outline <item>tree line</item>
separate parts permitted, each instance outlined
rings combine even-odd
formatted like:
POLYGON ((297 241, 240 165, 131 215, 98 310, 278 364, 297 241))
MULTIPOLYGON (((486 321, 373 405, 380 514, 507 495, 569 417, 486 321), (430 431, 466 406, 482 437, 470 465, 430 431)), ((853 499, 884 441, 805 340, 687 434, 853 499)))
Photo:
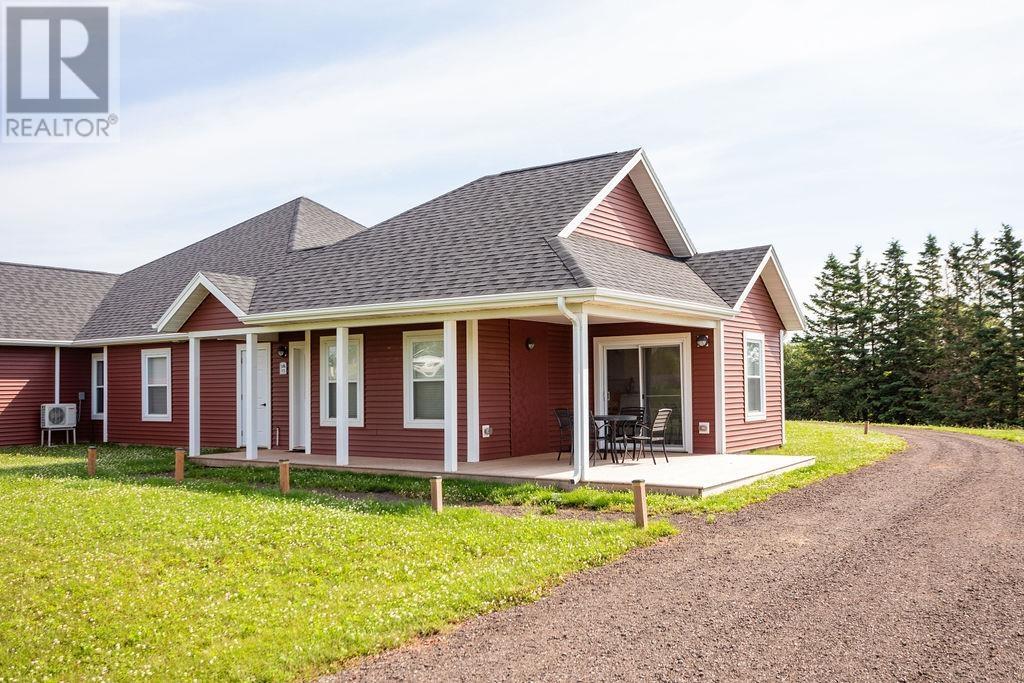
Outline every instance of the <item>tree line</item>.
POLYGON ((1004 224, 996 239, 987 240, 976 230, 964 243, 952 243, 943 251, 934 235, 929 235, 913 261, 899 241, 892 241, 877 264, 867 259, 859 246, 844 261, 830 253, 815 281, 816 290, 807 306, 808 330, 786 347, 785 369, 787 413, 791 418, 969 425, 1013 425, 1022 423, 1022 368, 1024 364, 1024 250, 1012 227, 1004 224))

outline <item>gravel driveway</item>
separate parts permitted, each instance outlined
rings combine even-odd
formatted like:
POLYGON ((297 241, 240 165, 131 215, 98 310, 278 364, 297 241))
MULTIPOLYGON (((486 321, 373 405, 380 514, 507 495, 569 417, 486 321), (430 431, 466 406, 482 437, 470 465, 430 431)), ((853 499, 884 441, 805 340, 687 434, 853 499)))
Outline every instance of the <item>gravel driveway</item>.
POLYGON ((708 525, 692 518, 677 518, 682 534, 654 547, 634 552, 616 563, 575 576, 537 603, 477 618, 448 633, 352 665, 331 680, 675 680, 697 678, 712 680, 1024 680, 1024 448, 1010 443, 954 434, 894 429, 912 445, 908 450, 876 465, 779 496, 708 525))

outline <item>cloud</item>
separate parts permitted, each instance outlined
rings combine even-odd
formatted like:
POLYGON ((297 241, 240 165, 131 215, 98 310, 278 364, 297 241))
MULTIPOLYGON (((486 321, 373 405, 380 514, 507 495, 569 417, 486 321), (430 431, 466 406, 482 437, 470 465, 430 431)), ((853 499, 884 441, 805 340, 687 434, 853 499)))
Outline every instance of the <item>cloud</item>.
MULTIPOLYGON (((980 112, 952 96, 951 88, 985 99, 1005 81, 972 72, 988 60, 944 53, 942 44, 973 45, 1020 18, 1021 8, 1009 2, 986 13, 958 4, 768 4, 640 3, 623 13, 619 3, 564 5, 551 2, 486 28, 442 33, 416 48, 358 58, 155 100, 124 109, 120 143, 106 146, 2 148, 0 230, 18 259, 124 270, 300 194, 309 195, 356 219, 372 223, 482 173, 645 144, 699 246, 714 247, 784 240, 794 226, 845 224, 842 207, 828 215, 808 216, 824 208, 800 191, 807 187, 842 197, 842 183, 876 165, 875 157, 857 159, 858 149, 885 155, 878 147, 915 131, 905 123, 927 109, 931 128, 980 125, 1020 140, 1019 108, 980 112), (914 109, 897 124, 884 118, 887 108, 914 109), (942 69, 952 62, 959 64, 955 84, 942 69)), ((908 143, 898 154, 918 154, 922 146, 908 143)), ((180 3, 144 2, 154 8, 180 3)))

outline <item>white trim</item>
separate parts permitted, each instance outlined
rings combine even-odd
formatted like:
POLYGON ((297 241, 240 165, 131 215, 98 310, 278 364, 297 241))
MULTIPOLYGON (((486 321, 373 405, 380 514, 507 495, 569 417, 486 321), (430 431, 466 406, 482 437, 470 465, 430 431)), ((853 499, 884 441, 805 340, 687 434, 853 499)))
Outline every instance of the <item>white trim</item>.
POLYGON ((60 403, 60 385, 61 363, 60 347, 54 347, 54 367, 55 371, 54 384, 54 403, 60 403))
POLYGON ((306 436, 305 453, 312 454, 312 396, 311 373, 312 343, 312 335, 311 330, 307 329, 304 332, 304 345, 306 349, 305 360, 306 392, 305 431, 306 436))
MULTIPOLYGON (((431 329, 433 330, 403 331, 403 387, 404 429, 445 429, 445 419, 418 419, 414 417, 413 392, 412 342, 426 340, 439 341, 444 342, 444 329, 431 329)), ((449 373, 449 367, 444 367, 445 378, 449 373)), ((443 381, 441 380, 420 380, 424 381, 443 381)))
POLYGON ((472 309, 494 310, 504 307, 520 307, 526 305, 553 305, 560 297, 568 303, 578 303, 589 299, 611 303, 620 303, 625 305, 646 304, 664 307, 668 311, 692 314, 711 314, 723 317, 733 317, 737 311, 727 306, 713 306, 664 297, 645 295, 611 288, 578 288, 576 289, 553 290, 408 301, 403 302, 308 309, 247 315, 240 318, 245 324, 268 324, 295 322, 315 322, 344 319, 360 316, 371 316, 458 313, 460 319, 466 318, 472 309))
POLYGON ((179 294, 153 327, 158 332, 165 332, 171 326, 175 332, 184 324, 205 298, 206 294, 199 295, 198 291, 200 287, 220 301, 235 317, 241 317, 245 313, 230 298, 205 275, 201 272, 197 272, 186 286, 179 294))
POLYGON ((611 349, 637 349, 639 353, 644 346, 680 346, 680 387, 682 394, 682 407, 681 426, 683 443, 675 448, 668 446, 669 450, 677 450, 693 453, 692 400, 692 377, 691 332, 676 333, 606 337, 595 337, 593 341, 594 388, 594 400, 595 412, 599 414, 607 412, 607 375, 606 352, 611 349))
POLYGON ((109 364, 108 347, 103 345, 104 376, 105 398, 103 426, 103 431, 102 438, 104 443, 108 443, 108 439, 109 429, 108 431, 109 421, 107 418, 109 407, 110 396, 109 381, 109 364))
POLYGON ((466 320, 466 375, 467 462, 480 462, 480 441, 481 437, 480 428, 479 401, 479 350, 478 341, 479 333, 477 320, 466 320))
POLYGON ((725 326, 723 321, 717 321, 713 334, 715 362, 715 427, 716 449, 721 454, 727 453, 727 422, 725 404, 725 326))
POLYGON ((189 340, 188 359, 189 393, 189 413, 188 426, 189 430, 188 445, 189 458, 201 455, 201 422, 200 399, 200 358, 201 340, 191 336, 189 340))
POLYGON ((640 149, 567 225, 559 231, 558 238, 568 238, 604 199, 628 176, 633 180, 641 197, 655 221, 658 228, 674 256, 680 257, 691 256, 697 253, 692 241, 685 229, 675 209, 669 200, 644 150, 640 149))
POLYGON ((48 347, 63 346, 70 346, 74 345, 74 340, 54 340, 34 339, 0 338, 0 346, 44 346, 48 347))
POLYGON ((172 422, 172 353, 169 347, 151 349, 145 349, 141 350, 142 380, 141 384, 142 390, 142 421, 163 422, 172 422), (152 414, 149 410, 149 404, 148 389, 150 388, 148 368, 148 358, 166 358, 167 381, 165 385, 151 385, 155 386, 166 386, 167 400, 167 414, 152 414))
MULTIPOLYGON (((297 350, 302 350, 302 373, 305 383, 301 388, 304 400, 308 400, 309 390, 309 378, 307 370, 308 347, 304 341, 289 341, 288 346, 288 399, 289 451, 295 450, 299 447, 295 439, 297 423, 301 417, 305 436, 305 440, 301 447, 306 448, 310 433, 306 429, 306 416, 297 414, 296 409, 296 371, 295 354, 297 350)), ((311 412, 311 407, 307 404, 306 414, 311 412)))
POLYGON ((107 405, 106 369, 105 352, 97 352, 91 354, 90 361, 90 409, 92 420, 105 420, 105 413, 107 405), (104 412, 100 413, 96 411, 96 393, 97 389, 102 387, 104 398, 103 400, 104 412), (97 373, 96 368, 97 362, 102 362, 104 370, 102 379, 102 384, 97 384, 97 373))
POLYGON ((786 330, 793 331, 799 331, 806 328, 806 320, 796 295, 783 270, 773 247, 769 247, 764 257, 734 306, 733 310, 738 313, 753 287, 759 278, 765 275, 766 266, 772 265, 765 278, 765 284, 774 303, 786 330), (779 304, 785 304, 780 311, 779 304))
POLYGON ((575 340, 574 359, 574 373, 577 383, 577 387, 574 393, 574 417, 574 423, 579 423, 580 427, 576 429, 577 446, 574 460, 578 470, 577 483, 586 482, 588 478, 590 459, 590 419, 589 421, 590 409, 588 397, 589 379, 589 347, 588 314, 582 310, 577 314, 577 321, 573 328, 575 340))
MULTIPOLYGON (((336 427, 336 419, 328 416, 328 386, 327 376, 328 370, 327 355, 329 347, 336 344, 337 333, 332 336, 321 336, 319 347, 319 423, 321 427, 336 427)), ((364 370, 365 364, 364 355, 364 336, 360 334, 348 334, 349 345, 356 344, 358 354, 358 374, 355 380, 357 384, 356 398, 357 417, 348 419, 349 426, 359 428, 364 427, 365 418, 364 413, 364 370)), ((353 381, 352 377, 348 379, 349 383, 353 381)))
MULTIPOLYGON (((256 401, 258 390, 258 378, 257 361, 259 353, 256 334, 247 334, 244 345, 247 361, 243 378, 244 386, 244 401, 239 401, 242 413, 239 425, 244 420, 245 430, 245 456, 247 460, 256 460, 258 456, 258 428, 256 424, 258 417, 258 407, 256 401)), ((237 351, 238 357, 237 368, 241 369, 241 347, 237 351)), ((236 371, 236 376, 242 374, 236 371)))
POLYGON ((743 331, 743 388, 745 418, 747 422, 762 421, 766 420, 766 378, 767 372, 765 335, 761 332, 749 331, 743 331), (747 346, 749 342, 759 343, 761 350, 760 375, 750 375, 748 371, 747 354, 747 346), (748 391, 748 379, 760 379, 760 410, 754 411, 749 410, 748 391))
POLYGON ((786 333, 785 330, 780 330, 779 334, 780 336, 779 342, 780 356, 780 375, 781 409, 782 417, 781 421, 782 445, 786 444, 786 414, 785 391, 784 353, 785 337, 786 333))
MULTIPOLYGON (((246 384, 250 379, 248 370, 257 366, 247 364, 245 374, 242 373, 241 360, 243 350, 249 355, 248 347, 249 335, 243 343, 236 344, 236 364, 235 368, 236 382, 236 440, 238 447, 248 447, 248 438, 243 439, 243 430, 248 437, 248 431, 242 429, 249 416, 243 401, 243 394, 249 395, 248 391, 243 391, 243 387, 248 388, 246 384)), ((255 348, 253 356, 258 358, 260 349, 266 349, 268 356, 267 381, 267 402, 264 422, 266 427, 267 438, 265 447, 269 449, 272 445, 272 408, 273 378, 271 372, 273 368, 273 351, 271 342, 255 342, 257 335, 253 334, 255 348)), ((258 379, 258 370, 253 372, 251 377, 254 389, 258 379)), ((253 400, 253 425, 258 414, 258 407, 253 400)), ((260 447, 257 428, 254 433, 256 450, 260 447)))
POLYGON ((336 368, 335 399, 337 416, 335 420, 336 440, 336 466, 347 466, 349 462, 349 420, 347 416, 349 412, 348 401, 348 389, 350 381, 348 377, 349 343, 349 331, 347 327, 337 327, 336 332, 336 368), (339 419, 343 414, 347 419, 339 419))
POLYGON ((456 472, 458 464, 458 415, 457 392, 457 324, 455 320, 446 320, 443 325, 444 376, 443 380, 444 402, 444 472, 456 472))
MULTIPOLYGON (((69 345, 75 347, 80 347, 116 345, 130 345, 154 343, 166 343, 183 342, 187 341, 190 335, 187 333, 174 333, 172 334, 162 334, 140 335, 121 337, 99 338, 76 341, 69 345)), ((195 336, 204 336, 198 334, 195 336)))

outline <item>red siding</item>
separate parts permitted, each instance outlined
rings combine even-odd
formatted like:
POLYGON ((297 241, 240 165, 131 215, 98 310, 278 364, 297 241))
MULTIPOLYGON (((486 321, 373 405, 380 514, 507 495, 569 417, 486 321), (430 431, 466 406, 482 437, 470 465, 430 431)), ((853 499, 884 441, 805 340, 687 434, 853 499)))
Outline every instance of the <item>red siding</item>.
POLYGON ((511 398, 512 379, 510 369, 510 320, 481 320, 478 324, 479 409, 481 426, 489 425, 493 431, 490 437, 480 439, 480 460, 508 457, 512 453, 511 398))
POLYGON ((183 343, 108 347, 108 384, 109 404, 107 414, 109 422, 108 437, 110 442, 178 446, 186 447, 188 435, 188 346, 183 343), (170 348, 172 353, 171 362, 171 422, 142 421, 141 352, 143 348, 170 348))
POLYGON ((80 442, 102 440, 102 420, 92 420, 91 369, 91 358, 93 353, 101 349, 61 348, 61 379, 60 386, 61 402, 73 403, 79 406, 79 425, 76 436, 80 442), (79 402, 79 393, 84 393, 84 399, 79 402))
POLYGON ((780 332, 783 326, 765 285, 758 279, 736 317, 725 323, 725 344, 726 446, 729 452, 747 451, 755 448, 776 445, 782 443, 782 391, 780 353, 780 332), (766 411, 766 420, 747 422, 745 413, 743 331, 763 332, 765 339, 766 411))
POLYGON ((577 233, 592 236, 657 254, 670 255, 671 251, 632 181, 626 176, 584 220, 576 229, 577 233))
MULTIPOLYGON (((200 344, 200 426, 202 446, 235 447, 237 443, 236 350, 237 342, 228 340, 202 340, 200 344)), ((180 416, 172 412, 172 416, 176 421, 180 419, 187 425, 187 414, 180 416)), ((187 404, 187 375, 186 384, 180 389, 185 392, 187 404)), ((172 386, 172 390, 176 395, 178 387, 172 386)))
POLYGON ((548 357, 550 350, 548 339, 548 329, 555 326, 545 323, 514 320, 510 322, 510 354, 512 446, 511 455, 516 456, 550 451, 550 432, 545 426, 555 421, 545 399, 549 396, 548 377, 549 368, 548 357), (527 348, 527 339, 531 339, 535 345, 532 351, 527 348))
POLYGON ((0 347, 0 445, 39 443, 39 408, 41 404, 54 401, 54 349, 50 347, 0 347))
MULTIPOLYGON (((350 455, 436 459, 443 459, 443 429, 404 429, 403 376, 403 331, 441 328, 435 325, 418 325, 407 327, 391 326, 351 329, 350 334, 362 334, 364 338, 364 427, 350 427, 350 455)), ((320 340, 321 336, 333 336, 333 330, 314 331, 312 336, 311 377, 312 393, 313 453, 334 453, 336 433, 334 427, 321 427, 319 418, 320 340)), ((459 415, 459 454, 464 459, 466 442, 465 397, 465 324, 459 322, 457 335, 459 415)))
MULTIPOLYGON (((303 342, 304 334, 300 332, 280 334, 278 341, 271 344, 270 374, 271 382, 271 428, 270 437, 274 448, 288 449, 289 443, 289 432, 290 428, 289 411, 290 400, 289 387, 290 375, 292 371, 292 358, 285 359, 278 356, 278 350, 281 346, 288 348, 289 342, 303 342), (286 360, 288 364, 288 375, 280 375, 280 363, 286 360)), ((313 419, 314 428, 318 422, 318 407, 313 405, 317 412, 313 419)), ((318 392, 312 396, 314 405, 318 401, 318 392)), ((317 342, 317 352, 319 347, 317 342)))
POLYGON ((243 327, 242 323, 214 296, 208 294, 181 328, 182 332, 215 330, 222 329, 237 329, 243 327))

